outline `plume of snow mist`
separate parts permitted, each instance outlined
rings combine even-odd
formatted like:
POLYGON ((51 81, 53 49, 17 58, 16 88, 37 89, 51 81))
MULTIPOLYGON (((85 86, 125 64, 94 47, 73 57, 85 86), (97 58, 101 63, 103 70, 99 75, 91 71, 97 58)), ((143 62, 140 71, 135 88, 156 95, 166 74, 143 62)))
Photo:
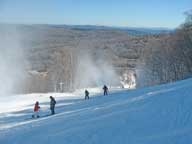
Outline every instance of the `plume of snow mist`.
POLYGON ((120 85, 120 81, 119 77, 116 73, 112 65, 110 65, 107 61, 99 59, 98 57, 98 60, 93 60, 93 58, 87 52, 86 55, 83 55, 78 58, 78 63, 77 70, 75 78, 75 84, 77 88, 93 87, 97 87, 102 86, 105 84, 109 86, 118 86, 120 85))
POLYGON ((1 79, 0 86, 0 96, 4 96, 12 94, 18 92, 18 89, 20 89, 20 85, 22 81, 23 77, 23 68, 24 60, 23 49, 21 43, 21 33, 16 30, 18 29, 14 26, 6 25, 0 25, 0 81, 1 79))

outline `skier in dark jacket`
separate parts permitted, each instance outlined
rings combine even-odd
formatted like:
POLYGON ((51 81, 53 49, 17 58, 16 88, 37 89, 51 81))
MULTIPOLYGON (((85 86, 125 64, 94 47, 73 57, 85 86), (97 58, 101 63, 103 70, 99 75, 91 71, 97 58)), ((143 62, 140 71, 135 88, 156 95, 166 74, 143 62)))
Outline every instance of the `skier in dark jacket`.
POLYGON ((89 99, 89 94, 88 90, 85 90, 85 100, 88 99, 89 99))
POLYGON ((104 92, 104 95, 108 95, 108 88, 105 84, 103 88, 104 92))
POLYGON ((54 113, 55 115, 55 107, 56 101, 51 95, 50 98, 51 101, 50 102, 50 108, 52 116, 54 113))

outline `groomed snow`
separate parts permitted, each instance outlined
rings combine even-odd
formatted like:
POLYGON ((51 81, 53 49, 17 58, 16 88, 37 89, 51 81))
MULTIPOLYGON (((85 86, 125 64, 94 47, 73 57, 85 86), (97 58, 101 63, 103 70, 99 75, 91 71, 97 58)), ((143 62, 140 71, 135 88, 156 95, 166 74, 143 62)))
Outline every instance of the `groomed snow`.
POLYGON ((0 107, 1 111, 0 116, 0 144, 81 144, 188 144, 192 143, 192 139, 191 135, 192 131, 192 79, 190 79, 171 84, 133 90, 111 90, 109 96, 103 96, 100 89, 90 89, 91 99, 84 101, 84 90, 73 93, 63 94, 33 94, 7 97, 0 100, 0 107), (49 96, 52 95, 57 99, 56 111, 57 115, 31 120, 29 119, 32 113, 33 105, 37 99, 40 103, 41 109, 40 115, 44 116, 49 113, 49 96))

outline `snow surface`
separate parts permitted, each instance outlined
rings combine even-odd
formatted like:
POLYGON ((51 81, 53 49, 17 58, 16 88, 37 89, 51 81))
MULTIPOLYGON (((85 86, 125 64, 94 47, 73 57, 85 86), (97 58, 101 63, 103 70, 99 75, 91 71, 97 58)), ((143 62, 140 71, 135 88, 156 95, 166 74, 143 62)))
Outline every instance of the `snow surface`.
POLYGON ((81 144, 188 144, 192 143, 192 95, 192 79, 189 79, 175 83, 164 85, 133 90, 110 90, 110 94, 107 96, 103 96, 100 89, 90 89, 91 99, 84 101, 84 90, 78 91, 74 93, 54 94, 34 94, 14 96, 0 99, 0 107, 1 111, 0 116, 0 144, 81 144), (42 116, 49 113, 49 96, 52 95, 57 99, 56 111, 57 115, 30 120, 32 113, 33 105, 37 99, 40 103, 41 109, 40 115, 42 116))

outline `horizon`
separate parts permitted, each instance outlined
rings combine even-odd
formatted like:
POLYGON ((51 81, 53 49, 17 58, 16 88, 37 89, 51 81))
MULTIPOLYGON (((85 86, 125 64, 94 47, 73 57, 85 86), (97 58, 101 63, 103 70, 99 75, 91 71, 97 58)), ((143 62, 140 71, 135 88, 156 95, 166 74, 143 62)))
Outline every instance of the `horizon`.
POLYGON ((53 26, 62 26, 77 27, 87 27, 85 26, 90 27, 102 27, 116 29, 134 29, 132 30, 137 29, 143 29, 158 30, 174 30, 178 27, 174 28, 164 27, 143 27, 127 26, 120 26, 104 25, 100 25, 84 24, 55 24, 39 23, 30 23, 32 24, 24 23, 1 23, 0 21, 0 25, 18 25, 31 26, 40 25, 44 26, 42 25, 53 26))
POLYGON ((0 3, 0 23, 21 24, 38 24, 61 25, 92 25, 96 26, 119 27, 152 28, 162 28, 175 29, 183 23, 185 19, 184 12, 190 10, 192 2, 189 0, 182 0, 184 1, 176 0, 172 1, 162 0, 147 0, 137 0, 133 1, 129 0, 122 0, 118 1, 112 0, 97 0, 99 1, 81 0, 77 1, 73 0, 64 0, 66 1, 58 0, 53 1, 51 0, 44 0, 40 1, 34 0, 28 1, 20 0, 16 2, 9 0, 2 0, 0 3))

